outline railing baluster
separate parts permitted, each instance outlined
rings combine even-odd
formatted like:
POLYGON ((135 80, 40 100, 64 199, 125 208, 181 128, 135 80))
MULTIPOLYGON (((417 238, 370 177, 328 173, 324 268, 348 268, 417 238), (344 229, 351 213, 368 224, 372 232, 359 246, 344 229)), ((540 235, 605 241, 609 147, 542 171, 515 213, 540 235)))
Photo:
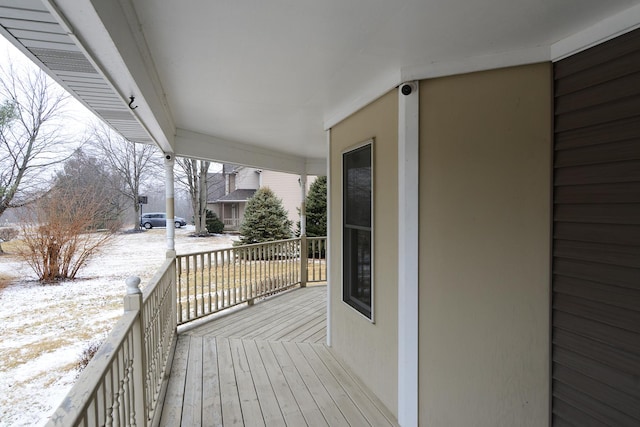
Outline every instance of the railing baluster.
POLYGON ((183 314, 182 295, 182 264, 183 258, 176 258, 177 280, 177 288, 178 310, 178 322, 180 325, 183 321, 182 312, 183 314))
POLYGON ((48 425, 77 426, 133 426, 146 427, 154 418, 161 388, 167 372, 170 351, 175 340, 178 315, 176 311, 182 299, 175 294, 174 290, 179 284, 178 273, 180 260, 170 259, 164 262, 162 267, 145 290, 145 294, 136 293, 125 296, 125 312, 114 328, 65 399, 65 405, 58 408, 48 425))
POLYGON ((221 273, 221 277, 222 299, 222 307, 225 308, 227 307, 227 298, 228 294, 227 289, 225 277, 225 262, 224 252, 221 252, 221 257, 222 255, 221 262, 222 268, 221 273))
MULTIPOLYGON (((204 289, 204 254, 201 254, 198 258, 200 265, 199 264, 200 276, 200 281, 198 285, 200 292, 198 298, 200 302, 200 310, 201 310, 200 314, 203 315, 205 314, 204 289)), ((196 317, 198 317, 197 309, 196 311, 196 317)))
POLYGON ((314 282, 326 280, 326 264, 323 258, 326 237, 300 238, 235 247, 177 256, 176 265, 178 269, 178 288, 181 292, 177 306, 181 313, 178 317, 179 324, 246 302, 250 304, 256 299, 281 291, 297 284, 304 286, 306 282, 314 282))
POLYGON ((218 277, 218 252, 214 252, 214 273, 215 287, 214 285, 215 291, 214 297, 215 307, 215 312, 219 311, 220 307, 219 302, 219 298, 218 277))
POLYGON ((211 270, 212 266, 211 261, 211 252, 208 253, 208 259, 207 257, 208 263, 207 265, 208 269, 208 313, 212 313, 212 309, 211 288, 211 270))
POLYGON ((187 320, 191 320, 190 309, 190 258, 188 255, 185 259, 186 263, 186 287, 185 285, 186 291, 186 318, 187 320))

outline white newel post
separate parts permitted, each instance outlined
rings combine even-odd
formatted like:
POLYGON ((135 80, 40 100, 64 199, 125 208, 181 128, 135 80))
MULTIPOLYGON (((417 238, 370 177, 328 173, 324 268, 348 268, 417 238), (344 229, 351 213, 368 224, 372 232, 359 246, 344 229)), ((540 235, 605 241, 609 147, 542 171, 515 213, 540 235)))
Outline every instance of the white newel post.
POLYGON ((417 426, 419 409, 418 398, 419 335, 418 331, 419 311, 418 300, 419 294, 418 267, 419 188, 419 81, 403 83, 399 88, 398 159, 398 216, 398 341, 398 422, 403 427, 417 426))
POLYGON ((327 237, 325 250, 325 254, 327 277, 327 285, 326 290, 327 294, 326 321, 326 345, 331 347, 332 343, 332 294, 330 281, 330 277, 332 270, 332 265, 330 251, 333 239, 331 216, 332 209, 331 198, 332 189, 331 170, 331 131, 330 129, 325 132, 326 142, 326 158, 328 159, 326 167, 327 187, 327 237))
POLYGON ((147 420, 145 408, 146 396, 145 378, 146 366, 146 358, 144 350, 144 328, 142 324, 142 293, 139 287, 140 281, 139 277, 132 276, 126 279, 126 295, 124 299, 124 308, 125 312, 136 311, 137 315, 134 322, 132 331, 133 343, 133 360, 131 361, 133 369, 132 385, 134 410, 134 420, 129 420, 132 425, 135 420, 135 425, 139 427, 147 427, 147 420))
POLYGON ((301 278, 301 287, 306 287, 308 276, 308 254, 306 230, 306 198, 307 174, 301 174, 300 177, 301 194, 300 217, 300 232, 301 278))
POLYGON ((175 158, 173 154, 165 153, 165 180, 166 202, 166 220, 167 258, 171 258, 175 257, 175 235, 174 218, 175 214, 174 199, 174 172, 175 158))

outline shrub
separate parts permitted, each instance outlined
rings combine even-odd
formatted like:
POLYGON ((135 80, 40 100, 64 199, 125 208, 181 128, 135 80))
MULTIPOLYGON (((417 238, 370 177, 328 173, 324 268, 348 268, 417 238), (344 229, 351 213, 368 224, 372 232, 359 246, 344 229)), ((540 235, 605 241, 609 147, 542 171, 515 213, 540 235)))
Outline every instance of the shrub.
MULTIPOLYGON (((306 235, 309 237, 323 237, 327 235, 327 176, 320 176, 311 185, 305 201, 306 213, 306 235)), ((300 221, 297 225, 297 234, 300 235, 300 221)))
POLYGON ((268 187, 264 187, 257 190, 253 197, 248 201, 240 229, 242 237, 237 243, 238 245, 258 243, 287 239, 292 237, 292 223, 288 218, 287 211, 285 210, 281 200, 268 187))
POLYGON ((102 343, 100 342, 91 342, 82 352, 76 364, 76 369, 78 372, 78 376, 87 366, 91 360, 95 355, 98 351, 102 343))
POLYGON ((97 254, 120 227, 119 221, 109 221, 110 228, 100 232, 95 232, 96 219, 101 217, 101 204, 96 195, 88 191, 66 191, 62 188, 55 188, 35 204, 22 222, 21 228, 24 244, 17 253, 36 273, 40 281, 48 283, 64 279, 74 279, 81 268, 85 266, 90 257, 97 254))
POLYGON ((223 232, 224 228, 224 224, 219 218, 216 213, 209 210, 207 210, 206 215, 206 227, 208 232, 214 234, 219 234, 223 232))

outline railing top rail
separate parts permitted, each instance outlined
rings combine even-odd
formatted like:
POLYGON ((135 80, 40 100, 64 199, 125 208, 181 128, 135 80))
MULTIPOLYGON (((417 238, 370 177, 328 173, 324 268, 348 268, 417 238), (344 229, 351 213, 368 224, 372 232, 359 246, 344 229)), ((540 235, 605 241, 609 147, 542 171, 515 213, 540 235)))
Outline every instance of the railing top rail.
POLYGON ((78 417, 82 416, 88 405, 100 386, 103 375, 109 369, 118 353, 118 349, 131 329, 138 313, 134 311, 124 312, 105 341, 93 357, 90 364, 83 370, 80 376, 55 413, 51 416, 49 424, 56 425, 74 425, 78 417))
POLYGON ((146 302, 148 298, 161 281, 166 271, 173 265, 175 261, 173 258, 170 258, 165 260, 161 266, 156 272, 152 278, 147 286, 146 285, 142 292, 143 294, 143 303, 146 302))
POLYGON ((226 248, 221 249, 209 250, 179 254, 176 257, 178 258, 188 256, 199 255, 211 253, 216 252, 221 252, 231 250, 245 249, 249 248, 265 246, 266 245, 282 243, 299 241, 300 239, 299 237, 297 238, 286 239, 282 240, 270 241, 238 246, 234 246, 226 248))

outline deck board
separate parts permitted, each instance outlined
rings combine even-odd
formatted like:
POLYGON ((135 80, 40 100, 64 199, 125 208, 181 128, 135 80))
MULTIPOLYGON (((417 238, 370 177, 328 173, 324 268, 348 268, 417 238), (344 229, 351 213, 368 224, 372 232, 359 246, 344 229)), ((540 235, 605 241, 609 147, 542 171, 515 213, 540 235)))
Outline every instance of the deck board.
POLYGON ((268 376, 285 421, 286 425, 295 426, 305 426, 305 421, 300 409, 296 402, 283 373, 280 369, 274 369, 279 365, 267 341, 256 341, 256 344, 265 365, 271 368, 266 370, 268 376))
POLYGON ((280 367, 293 396, 298 405, 303 416, 309 426, 328 426, 326 421, 303 380, 295 364, 281 342, 270 342, 269 344, 277 362, 280 367))
POLYGON ((189 426, 202 425, 202 370, 203 366, 202 359, 202 337, 194 337, 190 340, 188 358, 187 371, 185 383, 189 387, 185 387, 181 425, 185 427, 189 426))
POLYGON ((220 391, 222 398, 222 415, 223 425, 228 426, 240 426, 244 425, 238 388, 229 340, 223 336, 216 339, 218 346, 218 361, 220 377, 220 391))
POLYGON ((288 342, 283 342, 282 346, 295 362, 296 367, 302 379, 318 407, 321 408, 323 416, 327 422, 331 427, 338 426, 336 427, 349 426, 349 424, 336 403, 332 398, 326 388, 315 373, 313 369, 304 356, 296 343, 288 342))
POLYGON ((207 336, 203 338, 203 376, 202 381, 203 385, 202 390, 202 427, 218 427, 223 425, 222 418, 222 407, 219 378, 217 348, 217 344, 214 337, 207 336))
POLYGON ((324 344, 326 337, 326 286, 313 286, 308 288, 292 290, 203 323, 181 328, 160 422, 161 426, 193 425, 214 426, 372 426, 398 425, 389 411, 338 361, 324 344))
POLYGON ((242 339, 230 339, 229 342, 231 347, 233 360, 243 420, 246 425, 257 426, 264 426, 265 424, 259 402, 242 339))
POLYGON ((170 379, 167 389, 162 410, 161 419, 166 426, 176 426, 181 424, 182 410, 182 406, 184 395, 187 370, 188 351, 191 337, 185 336, 178 338, 170 374, 170 379))
POLYGON ((265 424, 268 426, 284 425, 284 419, 276 398, 263 362, 255 342, 249 340, 245 342, 245 349, 251 368, 255 387, 261 403, 265 424))

